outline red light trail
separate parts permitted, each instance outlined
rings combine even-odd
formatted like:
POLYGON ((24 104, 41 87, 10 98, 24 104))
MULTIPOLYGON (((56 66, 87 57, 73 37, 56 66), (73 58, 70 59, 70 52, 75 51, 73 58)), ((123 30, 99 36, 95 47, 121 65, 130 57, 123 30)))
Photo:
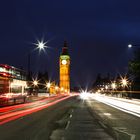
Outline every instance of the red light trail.
POLYGON ((58 103, 71 97, 72 96, 64 96, 60 98, 60 96, 57 97, 51 98, 50 97, 49 103, 47 103, 45 101, 49 100, 47 99, 46 99, 39 101, 31 103, 24 104, 20 105, 13 106, 0 109, 0 112, 4 112, 2 113, 4 114, 0 115, 0 125, 1 125, 14 120, 19 118, 33 113, 49 107, 50 106, 54 105, 58 103), (28 107, 30 105, 36 105, 35 107, 33 106, 33 108, 27 108, 29 109, 25 108, 27 109, 21 108, 24 107, 28 107), (13 112, 9 112, 15 109, 23 109, 25 110, 18 110, 13 112), (41 104, 42 101, 42 103, 44 102, 46 103, 44 104, 41 104), (5 112, 6 110, 6 114, 5 112))
POLYGON ((56 96, 47 98, 37 101, 23 104, 16 105, 2 108, 0 108, 0 115, 3 114, 4 114, 8 112, 16 110, 16 109, 26 107, 33 106, 33 105, 41 103, 41 102, 50 101, 54 100, 58 98, 62 98, 62 96, 58 95, 60 96, 56 96))

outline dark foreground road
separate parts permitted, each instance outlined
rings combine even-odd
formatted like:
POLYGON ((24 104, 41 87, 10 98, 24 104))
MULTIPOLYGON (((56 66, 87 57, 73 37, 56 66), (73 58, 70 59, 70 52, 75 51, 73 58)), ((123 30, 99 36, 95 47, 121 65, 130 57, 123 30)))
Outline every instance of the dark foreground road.
MULTIPOLYGON (((90 98, 87 100, 86 101, 87 106, 89 106, 89 108, 93 114, 94 115, 99 119, 100 123, 106 127, 107 127, 108 130, 115 136, 117 140, 140 140, 140 118, 137 116, 124 112, 109 105, 102 103, 102 100, 100 101, 96 100, 96 97, 95 100, 93 95, 93 98, 90 98)), ((125 102, 122 102, 121 104, 122 108, 126 105, 125 102)), ((135 105, 133 103, 132 106, 134 106, 134 109, 136 109, 135 105)), ((104 98, 107 100, 107 96, 106 99, 105 97, 101 97, 101 99, 103 99, 104 98)), ((132 104, 130 103, 127 105, 127 106, 129 110, 129 104, 132 104)), ((129 102, 131 102, 131 99, 130 101, 128 100, 129 102)), ((108 98, 110 98, 109 96, 108 98)), ((115 100, 114 101, 115 103, 115 100)))
POLYGON ((21 117, 17 119, 1 125, 0 128, 0 140, 50 140, 48 139, 55 140, 75 140, 79 139, 84 140, 92 139, 99 140, 112 140, 112 139, 101 126, 93 116, 91 112, 89 110, 86 105, 83 101, 76 97, 72 97, 70 98, 62 101, 47 108, 31 114, 21 117))

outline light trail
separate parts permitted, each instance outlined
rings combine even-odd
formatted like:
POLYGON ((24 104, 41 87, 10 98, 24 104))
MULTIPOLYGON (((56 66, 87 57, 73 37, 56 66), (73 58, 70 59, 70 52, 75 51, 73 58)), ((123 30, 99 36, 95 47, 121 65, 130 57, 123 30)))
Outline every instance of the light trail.
POLYGON ((120 110, 130 114, 134 115, 138 117, 140 117, 140 105, 134 101, 135 102, 131 101, 129 103, 129 100, 127 99, 123 100, 124 99, 119 98, 109 97, 104 95, 96 94, 92 94, 92 97, 91 95, 90 99, 94 99, 98 101, 113 107, 120 110), (127 100, 128 100, 128 102, 126 101, 127 100))
POLYGON ((11 106, 0 108, 0 117, 2 113, 2 115, 8 113, 12 111, 15 111, 22 108, 23 109, 27 107, 31 107, 35 105, 37 105, 43 103, 47 101, 50 101, 60 98, 64 97, 62 96, 56 96, 47 98, 37 101, 28 103, 22 104, 11 106))
POLYGON ((54 105, 58 103, 71 97, 72 96, 66 96, 60 99, 58 99, 54 101, 43 105, 37 106, 36 107, 24 110, 20 110, 20 111, 13 112, 6 114, 0 116, 0 125, 1 125, 14 120, 22 117, 33 113, 49 107, 50 106, 54 105))
MULTIPOLYGON (((47 100, 39 101, 39 102, 36 102, 33 104, 33 106, 27 106, 28 108, 25 109, 25 108, 17 108, 21 110, 16 110, 14 111, 12 110, 12 112, 9 113, 9 112, 0 116, 0 120, 23 113, 29 110, 33 110, 34 108, 37 108, 44 105, 45 104, 46 105, 46 102, 45 102, 47 100)), ((51 100, 49 100, 50 103, 52 101, 52 99, 51 100)), ((47 104, 49 104, 48 102, 47 104)), ((47 101, 48 101, 48 100, 47 101)))

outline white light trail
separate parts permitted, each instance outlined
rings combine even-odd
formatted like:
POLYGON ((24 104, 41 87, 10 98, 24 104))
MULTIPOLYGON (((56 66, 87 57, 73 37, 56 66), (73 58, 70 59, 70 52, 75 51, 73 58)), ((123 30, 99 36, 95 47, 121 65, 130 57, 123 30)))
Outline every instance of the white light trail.
POLYGON ((138 117, 140 117, 140 105, 134 101, 134 103, 132 100, 130 103, 128 99, 128 102, 126 98, 126 100, 122 100, 120 97, 120 99, 118 98, 105 96, 105 95, 96 94, 92 94, 92 98, 98 101, 113 107, 120 110, 130 114, 134 115, 138 117))

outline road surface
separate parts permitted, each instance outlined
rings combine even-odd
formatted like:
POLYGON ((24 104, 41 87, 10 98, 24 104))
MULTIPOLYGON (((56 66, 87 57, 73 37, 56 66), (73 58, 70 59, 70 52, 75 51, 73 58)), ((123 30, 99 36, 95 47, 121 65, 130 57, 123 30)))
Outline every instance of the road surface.
POLYGON ((140 140, 140 101, 130 100, 128 99, 116 98, 100 95, 92 95, 85 101, 94 115, 95 116, 96 116, 102 125, 108 129, 113 135, 115 135, 118 140, 140 140))
POLYGON ((57 140, 61 139, 60 140, 64 139, 68 140, 79 139, 83 140, 84 139, 92 139, 113 140, 113 139, 107 132, 98 122, 92 115, 89 111, 88 107, 87 106, 83 100, 80 100, 79 97, 74 96, 72 97, 67 97, 67 96, 55 100, 50 102, 46 101, 39 101, 32 103, 28 105, 24 104, 10 107, 6 110, 6 108, 2 108, 5 109, 5 113, 3 112, 1 108, 1 113, 0 118, 2 123, 4 118, 5 121, 9 118, 16 116, 17 117, 12 120, 5 122, 0 125, 0 140, 57 140), (15 113, 20 112, 20 116, 15 113), (24 111, 24 114, 23 112, 19 111, 24 111), (7 116, 11 114, 9 117, 7 116), (51 104, 48 106, 46 105, 51 104))
POLYGON ((91 139, 98 140, 114 140, 115 138, 118 140, 140 140, 140 128, 139 121, 140 123, 139 111, 140 101, 135 101, 129 100, 104 96, 97 96, 90 94, 90 97, 86 98, 80 98, 80 96, 60 96, 49 98, 34 102, 1 108, 0 109, 0 140, 76 140, 86 140, 84 139, 93 140, 91 139))

